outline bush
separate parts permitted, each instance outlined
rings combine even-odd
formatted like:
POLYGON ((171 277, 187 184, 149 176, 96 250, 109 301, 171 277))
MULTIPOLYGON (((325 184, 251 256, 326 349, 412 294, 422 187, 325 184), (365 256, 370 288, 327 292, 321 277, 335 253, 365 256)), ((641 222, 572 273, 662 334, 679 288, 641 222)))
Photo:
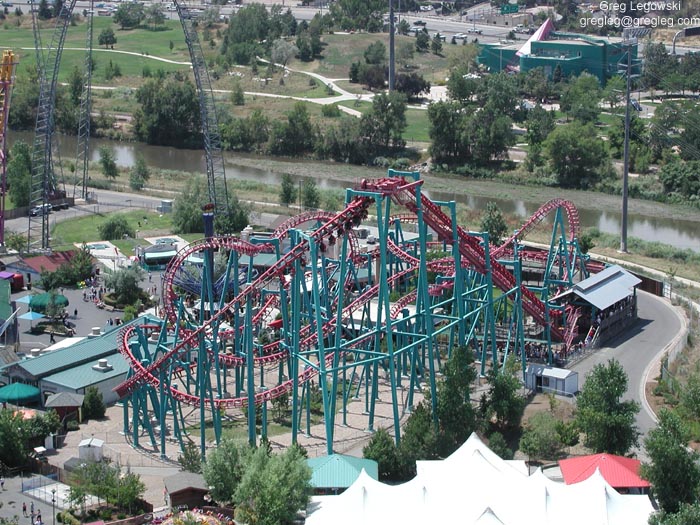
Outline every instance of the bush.
POLYGON ((75 431, 79 430, 79 424, 77 420, 70 420, 66 423, 66 427, 68 431, 75 431))
POLYGON ((337 104, 327 104, 322 106, 322 115, 325 117, 333 118, 341 116, 341 111, 337 104))
POLYGON ((104 223, 98 226, 98 232, 102 240, 113 240, 122 239, 124 236, 135 237, 135 229, 129 225, 125 216, 118 214, 108 218, 104 223))

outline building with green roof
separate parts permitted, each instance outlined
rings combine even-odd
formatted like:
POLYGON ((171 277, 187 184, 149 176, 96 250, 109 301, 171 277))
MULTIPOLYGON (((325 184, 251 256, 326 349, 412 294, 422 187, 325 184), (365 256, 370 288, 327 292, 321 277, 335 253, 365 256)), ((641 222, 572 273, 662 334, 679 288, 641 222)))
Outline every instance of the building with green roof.
MULTIPOLYGON (((50 395, 62 392, 85 394, 88 387, 95 386, 101 393, 106 405, 112 404, 119 399, 113 389, 126 379, 129 368, 128 362, 118 351, 118 337, 121 330, 113 329, 98 336, 85 338, 70 346, 47 352, 12 363, 0 369, 0 386, 15 383, 23 383, 38 388, 41 393, 39 405, 43 407, 44 403, 50 395)), ((160 321, 150 316, 142 316, 126 324, 153 324, 160 321)))

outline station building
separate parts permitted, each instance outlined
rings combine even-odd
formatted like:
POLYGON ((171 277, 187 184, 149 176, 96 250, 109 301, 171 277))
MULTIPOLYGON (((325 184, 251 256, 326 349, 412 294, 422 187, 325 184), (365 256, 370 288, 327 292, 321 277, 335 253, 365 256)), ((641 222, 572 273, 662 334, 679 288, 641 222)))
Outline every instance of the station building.
MULTIPOLYGON (((584 71, 597 77, 602 87, 608 79, 618 73, 627 62, 626 47, 623 43, 586 35, 553 31, 551 23, 548 19, 526 43, 507 41, 491 44, 483 44, 477 60, 492 73, 504 71, 523 72, 542 67, 547 76, 551 79, 558 65, 563 77, 578 76, 584 71)), ((634 64, 637 58, 637 45, 630 48, 632 54, 631 58, 634 64)))

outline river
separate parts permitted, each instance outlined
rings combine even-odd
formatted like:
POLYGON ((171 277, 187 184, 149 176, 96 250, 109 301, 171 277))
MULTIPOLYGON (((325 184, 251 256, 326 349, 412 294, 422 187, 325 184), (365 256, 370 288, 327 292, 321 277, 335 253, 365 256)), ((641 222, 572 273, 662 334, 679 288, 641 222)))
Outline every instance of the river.
MULTIPOLYGON (((108 145, 113 149, 117 164, 124 167, 131 167, 138 155, 142 155, 149 166, 161 169, 204 173, 205 169, 204 151, 198 150, 188 150, 157 146, 152 146, 136 142, 120 142, 98 139, 91 139, 91 162, 99 161, 98 148, 102 145, 108 145)), ((628 237, 634 237, 649 241, 656 241, 676 247, 700 252, 700 225, 697 221, 646 216, 639 214, 629 213, 628 218, 628 237)), ((448 194, 434 191, 428 193, 431 198, 439 200, 455 200, 473 209, 485 209, 487 201, 495 202, 505 214, 526 218, 532 215, 544 201, 534 202, 515 199, 502 199, 461 194, 448 194)), ((621 212, 616 209, 603 211, 578 207, 582 228, 596 227, 602 232, 618 235, 621 227, 621 212)), ((250 180, 272 184, 280 184, 281 173, 237 165, 233 154, 227 154, 226 159, 226 176, 230 179, 250 180)), ((65 158, 75 158, 77 145, 76 137, 71 136, 58 136, 61 155, 65 158)), ((17 138, 32 144, 33 132, 9 132, 8 137, 8 149, 17 138)), ((348 182, 325 178, 318 181, 320 187, 344 189, 348 182)))

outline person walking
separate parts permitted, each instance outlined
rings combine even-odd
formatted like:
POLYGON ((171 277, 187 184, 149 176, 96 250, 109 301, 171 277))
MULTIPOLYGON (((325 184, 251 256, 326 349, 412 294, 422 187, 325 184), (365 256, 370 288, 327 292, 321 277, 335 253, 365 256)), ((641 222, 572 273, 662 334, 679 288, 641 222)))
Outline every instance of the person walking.
POLYGON ((4 476, 0 475, 0 489, 4 491, 4 482, 5 484, 4 476))
POLYGON ((23 502, 22 507, 23 517, 27 517, 27 507, 26 502, 23 502))

